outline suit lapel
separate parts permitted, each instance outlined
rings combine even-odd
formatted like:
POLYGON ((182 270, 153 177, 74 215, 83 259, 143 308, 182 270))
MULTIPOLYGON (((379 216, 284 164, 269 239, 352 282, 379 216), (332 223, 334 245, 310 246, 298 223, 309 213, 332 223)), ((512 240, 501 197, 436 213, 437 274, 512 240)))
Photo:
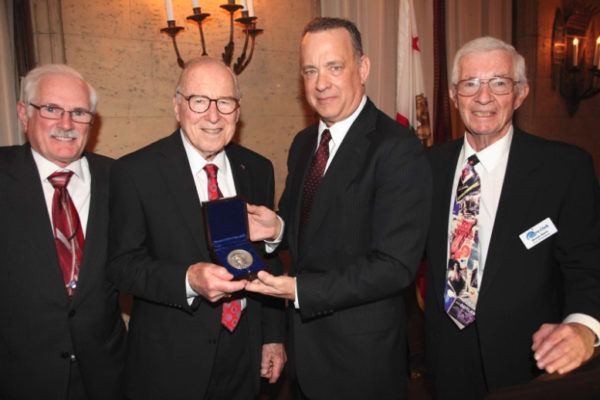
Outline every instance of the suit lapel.
POLYGON ((438 303, 443 304, 447 272, 448 244, 448 231, 450 202, 454 188, 453 183, 456 167, 462 146, 463 140, 461 139, 451 143, 449 151, 443 154, 445 158, 436 160, 431 164, 437 166, 433 172, 434 179, 440 179, 434 183, 440 189, 436 189, 435 196, 437 200, 434 204, 434 209, 432 217, 432 224, 435 224, 435 228, 430 230, 430 234, 436 236, 429 239, 435 246, 430 257, 431 262, 427 266, 427 268, 433 268, 431 276, 435 279, 431 284, 434 289, 434 293, 438 296, 438 303))
POLYGON ((252 180, 248 178, 250 171, 248 170, 249 166, 243 158, 235 144, 230 144, 226 149, 226 154, 231 168, 236 191, 236 194, 243 197, 247 201, 252 201, 253 188, 251 184, 252 180))
POLYGON ((44 269, 30 272, 38 275, 36 281, 49 283, 42 288, 31 288, 35 290, 41 290, 45 293, 49 293, 52 298, 68 300, 56 251, 49 214, 47 209, 38 171, 32 156, 30 145, 23 145, 19 154, 15 159, 10 169, 11 176, 15 179, 13 189, 7 195, 13 197, 10 201, 16 213, 22 217, 22 224, 27 230, 26 238, 30 241, 33 252, 23 257, 33 257, 39 260, 30 265, 45 265, 44 269))
POLYGON ((204 227, 204 221, 201 204, 189 164, 187 156, 185 152, 179 130, 178 130, 165 140, 163 148, 157 152, 158 164, 158 168, 161 180, 156 184, 164 184, 168 189, 172 197, 180 211, 186 226, 200 249, 206 249, 206 239, 204 227))
POLYGON ((527 212, 522 205, 535 204, 532 198, 535 194, 535 181, 532 177, 534 171, 538 168, 536 163, 535 148, 530 146, 525 135, 515 127, 514 135, 512 141, 503 185, 497 211, 483 274, 482 285, 479 295, 479 300, 484 299, 487 291, 497 273, 507 259, 504 255, 510 255, 510 249, 506 249, 507 237, 518 230, 513 226, 521 220, 517 213, 527 212))
POLYGON ((316 233, 323 222, 328 211, 333 206, 336 199, 357 173, 364 164, 363 160, 366 156, 369 148, 368 134, 374 130, 376 125, 377 111, 369 100, 364 108, 347 133, 324 176, 317 190, 304 234, 306 240, 302 243, 309 243, 312 236, 316 233))

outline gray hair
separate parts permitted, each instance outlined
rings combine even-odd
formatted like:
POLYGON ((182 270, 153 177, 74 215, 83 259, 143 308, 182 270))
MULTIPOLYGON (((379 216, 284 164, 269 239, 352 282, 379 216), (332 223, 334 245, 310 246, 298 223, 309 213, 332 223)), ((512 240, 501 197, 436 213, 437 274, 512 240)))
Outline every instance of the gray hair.
POLYGON ((98 102, 98 98, 96 90, 88 83, 78 71, 64 64, 45 64, 32 69, 23 79, 21 84, 20 99, 28 108, 28 114, 30 117, 32 111, 28 104, 37 100, 40 82, 45 76, 52 75, 66 75, 82 81, 87 86, 89 93, 89 102, 92 114, 94 113, 98 102))
POLYGON ((512 57, 513 63, 513 68, 516 80, 519 82, 517 86, 520 92, 522 84, 527 83, 526 66, 523 56, 518 53, 513 46, 499 39, 489 36, 485 36, 470 41, 463 45, 457 52, 454 58, 451 79, 453 85, 457 85, 458 81, 460 62, 464 57, 471 54, 484 53, 499 50, 507 52, 512 57))
POLYGON ((207 56, 203 56, 201 57, 195 58, 187 62, 178 79, 176 87, 176 91, 175 96, 179 105, 182 101, 182 97, 180 93, 182 90, 182 85, 189 70, 196 66, 200 65, 211 64, 218 65, 224 67, 230 74, 232 78, 234 85, 235 92, 235 96, 238 101, 242 99, 242 93, 240 87, 238 78, 236 74, 225 64, 221 61, 217 59, 207 56))

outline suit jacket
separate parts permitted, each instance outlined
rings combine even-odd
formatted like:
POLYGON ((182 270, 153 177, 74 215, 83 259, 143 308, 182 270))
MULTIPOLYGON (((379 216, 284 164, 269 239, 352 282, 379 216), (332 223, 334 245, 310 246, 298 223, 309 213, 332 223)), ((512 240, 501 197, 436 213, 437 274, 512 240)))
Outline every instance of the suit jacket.
POLYGON ((451 398, 470 392, 460 392, 461 381, 454 380, 452 371, 460 371, 465 354, 476 354, 479 372, 489 390, 526 382, 539 374, 531 349, 533 333, 544 323, 560 323, 568 314, 581 312, 600 320, 600 194, 591 159, 587 153, 573 146, 546 140, 527 134, 515 127, 507 167, 483 274, 474 325, 460 331, 443 311, 443 301, 446 278, 449 212, 454 174, 463 139, 433 147, 428 153, 434 177, 432 221, 427 244, 427 284, 426 305, 427 359, 429 370, 437 376, 438 395, 444 393, 451 398), (551 219, 559 232, 527 250, 518 236, 546 218, 551 219))
MULTIPOLYGON (((111 236, 109 273, 114 283, 122 290, 133 295, 134 299, 129 328, 129 339, 126 393, 131 399, 179 399, 202 398, 210 378, 221 325, 222 302, 212 303, 199 296, 189 305, 186 297, 185 280, 188 267, 197 262, 213 262, 208 248, 201 205, 179 131, 115 162, 111 177, 111 236)), ((256 153, 232 143, 224 149, 231 165, 237 194, 244 196, 248 202, 272 207, 274 184, 273 168, 269 161, 256 153)), ((263 296, 247 294, 247 307, 244 312, 249 325, 248 345, 251 350, 252 370, 247 372, 254 376, 258 392, 262 343, 283 342, 285 325, 283 311, 262 304, 263 296)), ((281 264, 274 254, 267 261, 275 274, 281 274, 281 264)))
POLYGON ((105 277, 108 221, 108 176, 111 159, 86 152, 92 179, 90 206, 83 257, 77 289, 70 302, 66 291, 58 259, 51 225, 38 172, 32 156, 30 145, 0 148, 0 249, 0 399, 65 399, 69 380, 70 352, 76 356, 88 398, 93 399, 122 399, 121 375, 124 368, 125 331, 118 307, 118 293, 105 277))
POLYGON ((413 134, 378 110, 369 100, 347 134, 319 185, 303 236, 299 237, 300 211, 303 185, 306 173, 317 144, 318 126, 314 125, 302 131, 295 137, 289 153, 286 187, 279 205, 281 214, 286 223, 286 242, 289 246, 292 263, 291 274, 296 276, 300 310, 292 309, 292 349, 296 377, 304 394, 312 399, 386 399, 403 397, 407 374, 406 333, 404 307, 401 292, 412 281, 422 253, 429 216, 431 176, 421 145, 413 134))

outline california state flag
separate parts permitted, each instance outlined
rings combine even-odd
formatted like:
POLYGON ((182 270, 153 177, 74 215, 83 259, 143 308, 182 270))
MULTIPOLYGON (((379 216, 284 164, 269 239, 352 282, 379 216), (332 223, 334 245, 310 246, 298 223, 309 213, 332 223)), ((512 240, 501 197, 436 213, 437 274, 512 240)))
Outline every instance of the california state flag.
POLYGON ((419 44, 419 40, 415 18, 413 0, 400 0, 399 15, 398 42, 397 71, 397 95, 396 99, 397 115, 396 120, 413 130, 426 146, 432 143, 432 138, 429 120, 428 104, 425 95, 423 74, 419 44))

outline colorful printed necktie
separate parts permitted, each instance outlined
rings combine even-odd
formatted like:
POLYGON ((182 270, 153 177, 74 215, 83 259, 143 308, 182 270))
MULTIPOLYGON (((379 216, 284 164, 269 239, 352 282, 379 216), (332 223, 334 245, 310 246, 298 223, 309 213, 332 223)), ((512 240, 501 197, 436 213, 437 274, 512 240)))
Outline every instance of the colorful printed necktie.
POLYGON ((474 167, 479 161, 476 155, 472 155, 468 160, 467 165, 463 170, 458 184, 456 196, 452 211, 452 232, 448 264, 447 277, 444 300, 445 311, 461 330, 475 321, 475 313, 478 295, 479 252, 478 241, 478 223, 481 189, 480 178, 474 167))
POLYGON ((73 171, 60 171, 54 173, 47 178, 55 189, 52 204, 52 219, 54 231, 55 243, 66 289, 69 297, 72 297, 77 287, 78 276, 81 263, 84 246, 84 237, 78 213, 66 187, 73 175, 73 171))
MULTIPOLYGON (((223 302, 221 322, 225 328, 232 332, 234 331, 240 319, 242 312, 242 305, 240 299, 235 299, 228 302, 223 302)), ((218 167, 213 164, 207 164, 203 167, 206 172, 208 180, 208 184, 207 188, 209 200, 216 200, 223 197, 223 196, 218 186, 217 175, 218 167)))
POLYGON ((331 135, 329 130, 325 129, 322 134, 319 146, 311 162, 303 190, 302 200, 300 233, 302 233, 308 221, 314 197, 324 174, 325 169, 329 156, 329 142, 331 139, 331 135))

